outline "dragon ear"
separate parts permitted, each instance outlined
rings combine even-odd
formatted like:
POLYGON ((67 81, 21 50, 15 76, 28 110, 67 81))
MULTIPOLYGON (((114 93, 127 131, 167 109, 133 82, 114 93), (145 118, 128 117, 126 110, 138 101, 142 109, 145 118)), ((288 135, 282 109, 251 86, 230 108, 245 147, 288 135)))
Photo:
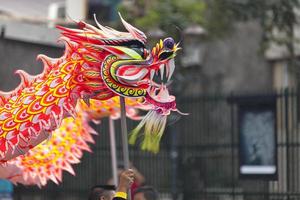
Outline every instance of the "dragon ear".
POLYGON ((127 30, 134 38, 143 42, 144 43, 146 43, 147 38, 145 34, 141 31, 138 29, 134 27, 123 19, 120 13, 119 14, 120 18, 124 26, 127 30))

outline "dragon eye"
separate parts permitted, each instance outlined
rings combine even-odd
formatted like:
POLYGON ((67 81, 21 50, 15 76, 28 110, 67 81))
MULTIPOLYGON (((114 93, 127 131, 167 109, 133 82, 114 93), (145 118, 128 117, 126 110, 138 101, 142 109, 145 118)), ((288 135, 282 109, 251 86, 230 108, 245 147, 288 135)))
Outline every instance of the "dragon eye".
POLYGON ((146 58, 148 55, 147 51, 144 44, 137 40, 129 40, 127 41, 123 41, 118 44, 121 46, 125 46, 133 50, 139 54, 142 58, 146 58))
POLYGON ((166 52, 162 52, 159 56, 159 59, 162 60, 164 60, 170 57, 173 53, 172 51, 164 51, 166 52))
POLYGON ((145 49, 144 48, 134 47, 129 47, 136 52, 143 58, 146 58, 144 57, 145 55, 145 49))

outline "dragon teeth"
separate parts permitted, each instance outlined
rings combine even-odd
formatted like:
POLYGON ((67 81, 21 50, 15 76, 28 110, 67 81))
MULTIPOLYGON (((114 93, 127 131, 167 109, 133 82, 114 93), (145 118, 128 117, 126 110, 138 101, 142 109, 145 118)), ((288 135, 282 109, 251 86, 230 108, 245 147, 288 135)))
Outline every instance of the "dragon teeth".
POLYGON ((150 80, 153 81, 154 73, 155 75, 155 70, 151 70, 150 73, 150 80))
POLYGON ((168 63, 169 72, 168 75, 168 82, 170 80, 174 72, 175 68, 175 64, 174 59, 171 59, 168 63))
POLYGON ((168 79, 170 71, 168 61, 165 66, 166 70, 166 76, 168 79))
POLYGON ((164 72, 164 67, 165 67, 162 63, 162 66, 161 64, 159 68, 160 70, 161 80, 163 80, 164 72))

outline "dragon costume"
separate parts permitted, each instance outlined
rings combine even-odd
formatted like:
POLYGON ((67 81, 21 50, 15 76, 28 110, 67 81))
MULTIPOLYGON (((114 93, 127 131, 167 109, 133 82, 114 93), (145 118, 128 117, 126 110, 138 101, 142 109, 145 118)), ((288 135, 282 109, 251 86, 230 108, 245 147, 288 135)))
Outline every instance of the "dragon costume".
MULTIPOLYGON (((71 165, 79 163, 83 155, 83 151, 91 151, 87 143, 94 143, 94 141, 90 134, 98 134, 89 125, 89 121, 98 121, 104 117, 110 117, 116 120, 120 115, 120 105, 118 97, 114 97, 106 101, 92 100, 90 102, 90 106, 87 106, 83 101, 79 101, 76 108, 77 115, 75 119, 71 117, 64 119, 60 127, 53 132, 51 138, 43 142, 27 152, 25 155, 22 155, 10 160, 4 165, 0 166, 0 178, 6 179, 16 184, 20 183, 24 185, 37 185, 40 187, 45 185, 50 179, 57 184, 62 181, 62 174, 63 170, 67 171, 73 175, 76 175, 71 165)), ((138 99, 126 99, 126 109, 127 117, 135 120, 140 118, 138 115, 137 108, 141 108, 141 106, 138 99)))
POLYGON ((169 95, 166 84, 156 82, 154 77, 160 75, 160 79, 169 81, 175 69, 174 60, 178 46, 171 37, 161 40, 150 52, 145 48, 146 40, 145 34, 125 21, 120 17, 128 32, 120 32, 108 27, 104 27, 97 22, 97 28, 82 21, 78 22, 79 29, 74 29, 62 27, 58 27, 62 32, 61 40, 66 46, 65 53, 61 58, 53 59, 43 55, 37 56, 44 63, 44 72, 38 75, 32 76, 21 70, 17 71, 21 78, 21 84, 12 92, 0 92, 0 161, 5 162, 19 155, 23 154, 49 137, 50 133, 60 126, 64 118, 71 116, 76 117, 75 106, 80 98, 89 105, 89 99, 102 100, 107 100, 115 96, 122 96, 130 98, 143 98, 144 104, 152 108, 132 134, 131 143, 135 142, 138 133, 144 127, 144 139, 142 143, 142 149, 158 152, 159 142, 166 124, 166 116, 172 111, 177 111, 175 97, 169 95))

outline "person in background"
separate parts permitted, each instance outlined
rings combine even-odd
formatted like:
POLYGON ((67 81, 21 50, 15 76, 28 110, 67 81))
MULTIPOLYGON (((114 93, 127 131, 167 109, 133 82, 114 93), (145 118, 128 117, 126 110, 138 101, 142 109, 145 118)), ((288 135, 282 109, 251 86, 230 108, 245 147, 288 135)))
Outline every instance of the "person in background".
POLYGON ((119 184, 117 188, 113 185, 96 185, 92 187, 89 196, 88 200, 126 200, 127 198, 127 193, 129 189, 134 181, 134 179, 135 175, 133 170, 131 169, 127 169, 129 170, 124 170, 120 175, 119 180, 119 184))
POLYGON ((149 186, 144 186, 137 188, 133 193, 133 199, 131 200, 158 200, 158 193, 153 187, 149 186))
MULTIPOLYGON (((133 183, 132 184, 130 190, 131 188, 131 200, 133 199, 133 191, 135 191, 138 187, 142 186, 145 182, 145 178, 141 172, 135 167, 134 167, 132 163, 130 161, 130 169, 132 169, 135 175, 135 178, 133 183)), ((125 168, 123 163, 119 163, 118 168, 118 176, 120 176, 120 174, 124 171, 124 167, 125 168)), ((107 184, 112 185, 113 185, 113 178, 110 178, 107 183, 107 184)))
POLYGON ((91 188, 91 189, 88 200, 112 200, 115 194, 116 187, 113 185, 96 185, 91 188))
POLYGON ((114 200, 125 200, 127 199, 127 195, 128 191, 129 190, 131 186, 134 181, 135 175, 133 170, 131 169, 127 169, 129 170, 125 170, 120 174, 119 183, 119 184, 117 188, 116 193, 113 199, 114 200))

